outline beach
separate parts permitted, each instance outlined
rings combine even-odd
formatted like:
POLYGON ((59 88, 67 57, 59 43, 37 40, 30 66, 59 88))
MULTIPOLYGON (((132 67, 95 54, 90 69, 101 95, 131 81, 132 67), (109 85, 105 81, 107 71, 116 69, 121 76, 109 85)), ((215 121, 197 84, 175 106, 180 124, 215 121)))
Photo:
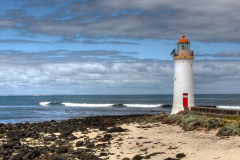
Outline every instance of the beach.
POLYGON ((157 160, 184 159, 188 160, 213 159, 219 159, 223 160, 228 159, 237 160, 240 146, 239 142, 240 138, 238 135, 232 136, 216 136, 219 132, 219 128, 211 129, 195 125, 196 129, 192 131, 187 131, 175 123, 177 121, 163 113, 159 115, 135 115, 113 116, 102 116, 88 117, 81 119, 72 119, 61 121, 51 121, 39 123, 32 123, 0 124, 0 146, 1 144, 0 155, 0 159, 48 159, 55 160, 60 159, 101 160, 107 159, 112 160, 131 160, 148 159, 157 160))
POLYGON ((177 157, 182 155, 183 159, 190 160, 214 160, 212 159, 227 160, 229 159, 234 160, 239 160, 239 155, 240 143, 239 145, 240 138, 239 136, 233 137, 216 137, 217 129, 209 131, 204 130, 192 131, 184 131, 178 126, 154 123, 142 125, 143 128, 139 128, 142 124, 135 123, 130 125, 122 125, 121 127, 131 130, 124 134, 117 134, 116 136, 113 147, 110 148, 110 152, 118 153, 110 157, 110 159, 117 159, 119 154, 119 159, 123 159, 125 157, 131 158, 137 155, 141 155, 143 157, 149 157, 153 160, 161 160, 169 158, 178 159, 177 157), (119 144, 118 140, 121 136, 122 140, 119 144))

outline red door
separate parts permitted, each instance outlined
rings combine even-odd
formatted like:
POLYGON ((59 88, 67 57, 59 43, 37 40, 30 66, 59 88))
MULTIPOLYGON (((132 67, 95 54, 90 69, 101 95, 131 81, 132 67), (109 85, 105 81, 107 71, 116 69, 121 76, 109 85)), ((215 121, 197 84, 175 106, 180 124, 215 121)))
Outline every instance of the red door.
POLYGON ((188 94, 187 93, 183 93, 183 105, 184 107, 188 107, 188 94))

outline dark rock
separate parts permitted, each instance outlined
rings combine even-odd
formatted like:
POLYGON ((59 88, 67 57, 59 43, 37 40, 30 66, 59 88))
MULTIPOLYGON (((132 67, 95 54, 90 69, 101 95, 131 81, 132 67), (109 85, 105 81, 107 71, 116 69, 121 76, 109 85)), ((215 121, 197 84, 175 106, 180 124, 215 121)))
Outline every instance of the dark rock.
POLYGON ((85 149, 81 148, 78 149, 70 152, 70 154, 81 154, 85 152, 85 149))
POLYGON ((57 152, 57 147, 55 145, 51 145, 50 148, 50 150, 49 151, 53 153, 56 152, 57 152))
POLYGON ((109 133, 116 132, 125 132, 126 130, 121 127, 117 127, 115 126, 110 129, 109 128, 107 132, 109 133))
POLYGON ((20 133, 16 131, 10 131, 6 133, 7 139, 11 140, 12 141, 17 141, 22 137, 22 133, 20 133))
POLYGON ((102 159, 90 153, 86 154, 82 159, 83 160, 102 160, 102 159))
POLYGON ((30 159, 35 159, 35 158, 40 156, 41 154, 39 150, 34 149, 30 154, 29 158, 30 156, 30 159))
POLYGON ((105 134, 104 136, 104 140, 107 141, 111 139, 112 137, 112 135, 110 134, 105 134))
POLYGON ((48 151, 51 149, 47 146, 44 146, 44 147, 40 149, 40 152, 43 154, 48 154, 48 151))
POLYGON ((104 126, 102 126, 98 129, 101 131, 107 131, 108 129, 104 126))
POLYGON ((183 153, 178 153, 176 156, 176 158, 180 159, 185 157, 187 156, 183 153))
POLYGON ((87 149, 88 148, 92 148, 95 147, 95 144, 92 142, 90 142, 86 144, 87 149))
POLYGON ((141 160, 145 157, 139 155, 135 155, 132 159, 133 160, 141 160))
POLYGON ((87 148, 85 148, 84 152, 87 153, 87 152, 91 152, 91 149, 87 148))
POLYGON ((52 124, 50 128, 50 131, 53 132, 58 132, 58 126, 56 124, 52 124))
POLYGON ((27 150, 23 150, 23 149, 19 151, 19 153, 11 157, 10 160, 18 160, 22 159, 22 158, 27 152, 27 150))
POLYGON ((61 133, 59 137, 60 138, 66 138, 72 134, 72 131, 65 131, 61 133))
POLYGON ((34 131, 32 131, 28 132, 25 136, 25 138, 31 137, 35 139, 35 138, 39 138, 39 134, 38 133, 34 131))
POLYGON ((8 141, 7 144, 5 144, 1 145, 5 148, 12 148, 18 143, 14 141, 8 141))
POLYGON ((30 154, 30 152, 26 154, 22 157, 22 160, 26 160, 30 159, 31 152, 30 154))
POLYGON ((22 147, 18 144, 17 144, 11 149, 17 150, 21 148, 22 147))
POLYGON ((145 156, 145 159, 149 159, 153 156, 155 156, 161 154, 167 154, 164 152, 155 152, 153 153, 152 153, 148 155, 145 156))
POLYGON ((99 143, 101 144, 97 144, 96 147, 99 148, 106 148, 107 147, 106 143, 99 143))
POLYGON ((77 141, 76 143, 76 147, 78 147, 82 146, 84 142, 82 141, 77 141))
POLYGON ((101 152, 99 156, 100 157, 104 156, 108 156, 109 155, 105 152, 101 152))
POLYGON ((67 143, 67 142, 62 140, 58 140, 54 143, 60 146, 62 145, 66 145, 67 143))
POLYGON ((67 153, 68 151, 67 147, 65 146, 63 147, 58 147, 57 149, 57 153, 62 154, 63 153, 67 153))
POLYGON ((34 159, 40 156, 41 155, 40 151, 39 151, 35 149, 31 152, 29 152, 25 154, 22 158, 23 160, 34 159))
POLYGON ((82 125, 78 126, 78 131, 86 131, 88 127, 85 125, 82 125))
POLYGON ((4 128, 0 128, 0 134, 5 133, 5 129, 4 128))
POLYGON ((121 160, 130 160, 130 158, 126 157, 125 157, 121 160))
POLYGON ((54 137, 43 137, 43 140, 46 141, 54 141, 58 138, 54 137))
POLYGON ((143 148, 145 149, 141 149, 140 151, 147 151, 149 149, 147 148, 143 148))
POLYGON ((179 160, 174 158, 168 157, 170 158, 163 159, 166 160, 179 160))
POLYGON ((50 158, 50 160, 67 160, 68 158, 66 156, 60 155, 52 155, 50 158))
POLYGON ((68 137, 69 139, 70 140, 74 140, 79 139, 77 137, 72 134, 68 137))

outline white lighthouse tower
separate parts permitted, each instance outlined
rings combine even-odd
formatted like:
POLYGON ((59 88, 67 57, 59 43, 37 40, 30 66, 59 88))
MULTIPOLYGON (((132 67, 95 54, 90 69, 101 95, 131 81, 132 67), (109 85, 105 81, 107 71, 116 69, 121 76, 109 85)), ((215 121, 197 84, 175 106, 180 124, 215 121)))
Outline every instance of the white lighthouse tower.
POLYGON ((173 58, 175 62, 174 81, 174 88, 173 103, 172 110, 171 114, 175 114, 183 110, 189 110, 192 108, 191 107, 195 106, 194 101, 194 97, 193 76, 193 69, 192 63, 193 65, 194 56, 193 51, 190 50, 190 42, 187 38, 186 40, 184 33, 182 37, 178 42, 177 45, 177 51, 173 53, 173 58))

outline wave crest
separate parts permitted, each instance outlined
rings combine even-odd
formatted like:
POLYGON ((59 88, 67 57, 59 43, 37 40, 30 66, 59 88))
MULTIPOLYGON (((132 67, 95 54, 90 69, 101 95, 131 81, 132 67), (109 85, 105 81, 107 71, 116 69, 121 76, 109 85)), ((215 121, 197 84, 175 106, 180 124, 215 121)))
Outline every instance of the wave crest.
POLYGON ((63 105, 61 103, 57 102, 40 102, 39 104, 42 106, 46 106, 55 105, 63 105))
POLYGON ((221 105, 217 106, 217 108, 228 109, 235 109, 240 110, 240 106, 228 106, 221 105))
POLYGON ((110 104, 101 104, 85 103, 75 103, 65 102, 61 103, 57 102, 40 102, 39 104, 42 106, 60 105, 62 105, 68 107, 121 107, 119 108, 123 107, 140 108, 152 108, 161 107, 164 105, 160 104, 124 104, 120 103, 110 104))
POLYGON ((114 104, 95 104, 81 103, 61 103, 64 105, 68 107, 110 107, 114 104))
POLYGON ((127 107, 131 107, 144 108, 150 108, 161 107, 162 104, 126 104, 127 107))

